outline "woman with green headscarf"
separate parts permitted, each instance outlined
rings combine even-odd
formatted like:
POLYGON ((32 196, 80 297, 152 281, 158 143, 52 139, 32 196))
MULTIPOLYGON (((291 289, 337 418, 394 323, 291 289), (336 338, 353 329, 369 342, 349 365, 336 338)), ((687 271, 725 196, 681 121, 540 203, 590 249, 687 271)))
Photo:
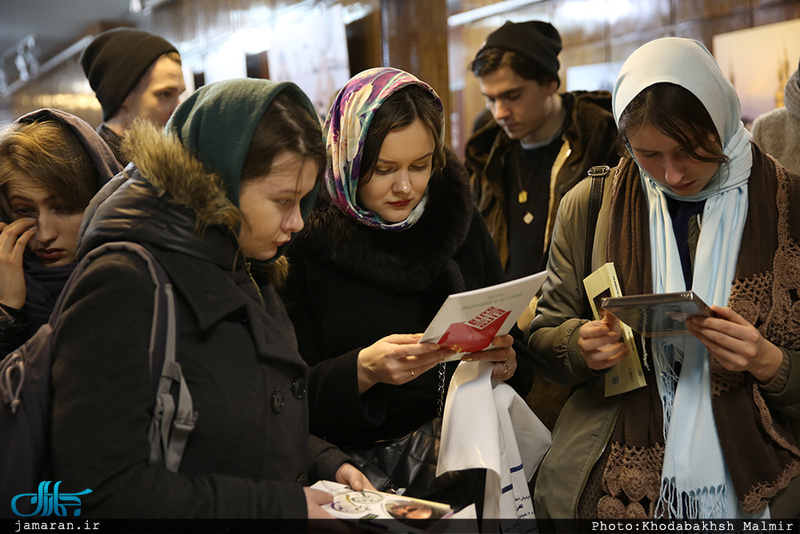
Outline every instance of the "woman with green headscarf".
POLYGON ((101 192, 87 211, 78 256, 108 241, 133 241, 146 247, 164 268, 175 289, 178 321, 177 358, 189 387, 197 417, 177 473, 149 460, 148 429, 155 405, 148 356, 153 304, 153 286, 144 261, 127 251, 105 253, 94 261, 73 286, 56 329, 53 387, 52 460, 61 493, 93 490, 82 498, 83 515, 106 517, 236 517, 303 518, 324 514, 319 505, 331 500, 328 494, 302 487, 318 479, 332 479, 362 488, 366 480, 340 451, 308 434, 306 383, 307 367, 298 353, 289 318, 271 285, 286 270, 281 254, 303 223, 313 201, 325 158, 320 127, 311 103, 296 85, 258 80, 231 80, 202 87, 179 106, 163 133, 142 122, 127 135, 124 149, 135 164, 101 192))

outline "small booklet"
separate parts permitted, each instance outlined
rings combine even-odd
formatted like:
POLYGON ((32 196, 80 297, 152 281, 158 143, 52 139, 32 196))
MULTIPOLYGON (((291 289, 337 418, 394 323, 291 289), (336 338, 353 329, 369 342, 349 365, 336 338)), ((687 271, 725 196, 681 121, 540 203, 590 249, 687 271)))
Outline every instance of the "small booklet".
MULTIPOLYGON (((609 397, 630 391, 645 386, 646 382, 632 331, 623 320, 622 325, 622 338, 629 352, 627 357, 619 362, 606 372, 605 379, 605 396, 609 397)), ((605 264, 584 279, 584 285, 595 320, 601 320, 606 297, 621 297, 621 288, 616 273, 613 262, 605 264)))
POLYGON ((489 349, 493 338, 508 333, 542 286, 547 276, 547 271, 542 272, 492 286, 450 295, 445 301, 434 318, 425 331, 419 342, 434 343, 450 348, 457 352, 447 360, 458 360, 466 353, 478 352, 489 349))
POLYGON ((396 532, 423 532, 429 530, 439 521, 453 516, 454 512, 450 505, 387 493, 366 490, 356 491, 348 486, 331 481, 323 480, 314 484, 310 488, 325 491, 333 495, 333 502, 321 507, 335 517, 355 522, 368 529, 396 532))
POLYGON ((685 323, 687 319, 698 316, 713 316, 713 312, 706 303, 691 291, 609 298, 603 298, 602 307, 644 337, 654 337, 672 335, 689 335, 685 323))

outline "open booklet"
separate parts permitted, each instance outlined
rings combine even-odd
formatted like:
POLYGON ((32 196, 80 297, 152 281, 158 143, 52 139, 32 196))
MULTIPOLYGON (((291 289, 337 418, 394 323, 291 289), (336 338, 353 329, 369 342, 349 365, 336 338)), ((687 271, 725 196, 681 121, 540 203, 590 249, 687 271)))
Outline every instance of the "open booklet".
POLYGON ((466 353, 477 352, 489 349, 493 338, 508 333, 542 286, 548 273, 543 271, 539 273, 487 287, 450 295, 445 301, 419 341, 438 344, 456 351, 448 360, 458 360, 466 353))
POLYGON ((475 519, 475 510, 473 504, 457 513, 447 504, 412 498, 394 494, 367 490, 357 491, 348 486, 331 481, 321 480, 310 487, 314 489, 318 489, 332 494, 334 501, 321 507, 335 517, 357 523, 366 529, 396 532, 423 532, 427 531, 446 532, 451 530, 437 525, 442 519, 475 519))

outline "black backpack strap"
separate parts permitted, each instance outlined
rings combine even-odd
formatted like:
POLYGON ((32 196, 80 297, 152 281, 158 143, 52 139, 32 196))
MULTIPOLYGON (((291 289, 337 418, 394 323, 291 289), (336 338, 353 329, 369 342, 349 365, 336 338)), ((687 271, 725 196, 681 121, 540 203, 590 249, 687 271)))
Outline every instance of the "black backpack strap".
POLYGON ((155 397, 155 408, 150 430, 150 440, 151 446, 150 463, 162 463, 170 470, 177 472, 189 433, 193 430, 197 415, 193 408, 191 396, 180 366, 176 359, 177 322, 173 287, 168 276, 156 259, 145 247, 133 242, 110 242, 90 251, 79 265, 81 273, 94 258, 110 251, 128 251, 136 254, 145 261, 155 286, 155 298, 149 350, 149 359, 155 397))
MULTIPOLYGON (((174 332, 170 344, 168 332, 171 321, 173 332, 175 327, 174 306, 171 283, 166 273, 157 261, 147 249, 141 245, 131 242, 108 242, 90 251, 76 268, 76 279, 94 259, 110 251, 127 251, 139 255, 146 263, 155 287, 155 299, 149 353, 150 367, 153 380, 153 391, 157 392, 165 358, 175 360, 174 332), (169 307, 173 307, 171 315, 169 307)), ((62 292, 61 297, 66 293, 62 292)))
POLYGON ((602 204, 604 189, 604 180, 611 170, 609 166, 604 165, 602 166, 595 166, 589 169, 588 175, 592 180, 590 192, 587 228, 585 249, 584 276, 585 277, 591 274, 593 245, 598 217, 602 204))

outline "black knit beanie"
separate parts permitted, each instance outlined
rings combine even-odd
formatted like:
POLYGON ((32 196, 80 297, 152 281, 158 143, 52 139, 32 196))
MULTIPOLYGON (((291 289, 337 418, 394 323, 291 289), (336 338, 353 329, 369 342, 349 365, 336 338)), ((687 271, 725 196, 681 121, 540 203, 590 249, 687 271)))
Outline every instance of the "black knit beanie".
POLYGON ((512 51, 528 58, 542 68, 544 72, 559 80, 558 72, 560 64, 557 57, 562 49, 562 42, 558 31, 549 23, 541 21, 531 21, 516 23, 507 20, 505 24, 488 36, 478 55, 485 49, 496 48, 512 51))
POLYGON ((81 54, 80 62, 85 74, 101 105, 103 113, 103 121, 108 121, 116 112, 150 66, 163 54, 177 50, 174 46, 163 38, 145 31, 131 28, 116 28, 97 35, 81 54))

